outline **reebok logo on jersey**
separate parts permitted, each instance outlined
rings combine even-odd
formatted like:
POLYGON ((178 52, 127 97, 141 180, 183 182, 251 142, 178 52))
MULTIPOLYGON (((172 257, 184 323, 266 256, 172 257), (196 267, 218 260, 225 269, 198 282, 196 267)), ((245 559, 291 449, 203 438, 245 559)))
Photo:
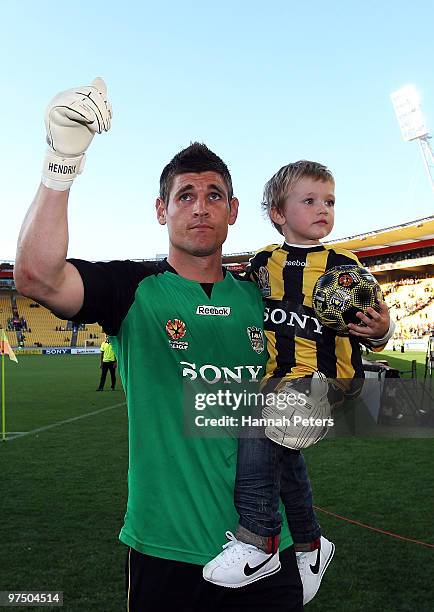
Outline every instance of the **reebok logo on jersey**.
POLYGON ((285 262, 285 266, 292 267, 306 267, 307 263, 302 261, 296 260, 288 260, 285 262))
POLYGON ((229 316, 231 312, 231 307, 227 306, 219 306, 201 305, 197 307, 196 314, 200 315, 209 316, 229 316))
POLYGON ((67 174, 72 175, 76 173, 76 165, 67 165, 55 164, 51 162, 48 166, 48 170, 54 173, 58 174, 69 175, 67 174))

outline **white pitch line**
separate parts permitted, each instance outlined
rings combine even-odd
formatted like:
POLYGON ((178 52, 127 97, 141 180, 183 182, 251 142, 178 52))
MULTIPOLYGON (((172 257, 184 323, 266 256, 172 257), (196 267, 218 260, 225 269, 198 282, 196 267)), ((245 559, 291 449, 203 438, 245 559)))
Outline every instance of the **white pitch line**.
POLYGON ((15 440, 22 437, 33 434, 45 431, 50 429, 56 427, 60 426, 64 424, 73 422, 92 416, 96 415, 115 408, 125 405, 127 403, 123 402, 102 409, 74 417, 57 422, 49 425, 25 432, 19 434, 9 439, 9 441, 15 440))

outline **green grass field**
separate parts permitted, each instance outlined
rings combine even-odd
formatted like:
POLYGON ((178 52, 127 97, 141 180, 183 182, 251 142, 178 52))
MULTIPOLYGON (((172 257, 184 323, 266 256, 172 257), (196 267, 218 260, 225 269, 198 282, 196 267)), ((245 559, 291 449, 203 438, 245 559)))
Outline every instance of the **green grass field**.
MULTIPOLYGON (((383 359, 387 360, 390 366, 404 372, 408 372, 411 368, 411 361, 416 359, 417 375, 418 379, 423 379, 425 371, 425 353, 415 351, 403 353, 392 351, 382 351, 375 353, 371 352, 367 357, 370 361, 374 361, 377 359, 383 360, 383 359)), ((403 377, 410 377, 409 373, 405 373, 403 377)))
MULTIPOLYGON (((117 540, 125 509, 127 464, 127 420, 123 391, 95 393, 99 377, 98 356, 22 357, 18 365, 6 361, 7 402, 7 431, 33 432, 0 444, 1 503, 0 590, 63 590, 65 610, 77 612, 118 612, 125 609, 124 580, 125 547, 117 540)), ((347 437, 326 440, 306 452, 316 505, 332 513, 410 538, 434 545, 434 439, 363 439, 347 437)), ((324 534, 336 544, 336 553, 317 596, 307 608, 312 612, 327 611, 394 612, 398 611, 427 612, 434 610, 434 549, 369 530, 322 512, 318 513, 324 534)), ((405 370, 414 354, 399 356, 405 370)))

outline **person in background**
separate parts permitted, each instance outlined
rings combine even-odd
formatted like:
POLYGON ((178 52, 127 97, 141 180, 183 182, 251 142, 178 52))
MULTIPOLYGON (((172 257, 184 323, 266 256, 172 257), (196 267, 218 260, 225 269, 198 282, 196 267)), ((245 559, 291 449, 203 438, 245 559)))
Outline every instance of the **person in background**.
POLYGON ((101 376, 99 384, 97 391, 103 391, 108 371, 110 371, 111 381, 111 390, 114 391, 116 384, 116 371, 117 363, 113 348, 109 336, 105 333, 105 341, 101 345, 101 359, 100 364, 101 372, 101 376))

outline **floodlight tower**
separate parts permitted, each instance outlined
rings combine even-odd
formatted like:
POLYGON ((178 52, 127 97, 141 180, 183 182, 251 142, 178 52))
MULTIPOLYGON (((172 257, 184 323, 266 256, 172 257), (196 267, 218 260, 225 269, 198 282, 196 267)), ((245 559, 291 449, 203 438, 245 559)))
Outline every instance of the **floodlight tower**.
POLYGON ((421 109, 420 96, 414 85, 407 85, 391 94, 391 99, 404 141, 418 140, 424 162, 425 167, 431 186, 434 192, 434 157, 430 142, 431 136, 428 129, 421 109))

